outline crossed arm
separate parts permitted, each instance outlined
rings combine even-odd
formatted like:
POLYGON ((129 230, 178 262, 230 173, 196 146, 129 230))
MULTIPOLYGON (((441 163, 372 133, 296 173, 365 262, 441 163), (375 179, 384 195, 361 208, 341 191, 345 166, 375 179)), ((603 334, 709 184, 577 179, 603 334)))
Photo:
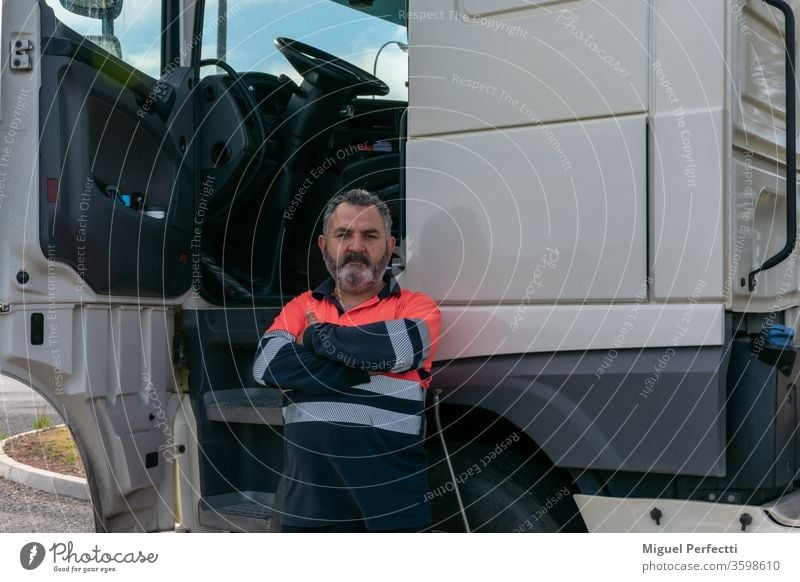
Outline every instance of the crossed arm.
POLYGON ((295 342, 295 336, 284 330, 267 331, 262 338, 254 360, 253 373, 256 380, 263 385, 271 385, 285 390, 295 389, 312 394, 343 391, 352 386, 368 382, 369 374, 365 371, 348 367, 340 363, 318 356, 314 351, 295 342))
POLYGON ((431 339, 427 324, 420 318, 401 318, 360 325, 355 327, 312 321, 302 335, 301 343, 311 349, 316 354, 330 361, 339 362, 350 368, 369 371, 401 373, 413 369, 419 369, 427 359, 431 348, 431 339))
POLYGON ((407 317, 353 326, 343 326, 331 323, 319 323, 311 312, 303 314, 297 311, 298 305, 288 304, 273 326, 262 338, 254 361, 253 374, 257 381, 284 389, 294 389, 313 394, 345 390, 351 386, 368 382, 371 374, 386 372, 398 373, 421 368, 426 364, 439 330, 439 311, 431 300, 423 298, 409 304, 403 314, 407 317))

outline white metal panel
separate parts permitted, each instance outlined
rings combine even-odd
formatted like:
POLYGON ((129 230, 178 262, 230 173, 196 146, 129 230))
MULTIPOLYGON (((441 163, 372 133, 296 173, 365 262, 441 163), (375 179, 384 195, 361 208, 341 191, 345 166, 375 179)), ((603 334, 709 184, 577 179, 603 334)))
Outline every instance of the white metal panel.
MULTIPOLYGON (((614 115, 644 111, 647 104, 649 7, 647 1, 605 0, 551 4, 509 12, 491 12, 516 8, 519 2, 490 2, 486 7, 492 15, 475 17, 465 14, 457 0, 411 0, 408 16, 410 49, 409 135, 429 135, 481 128, 614 115)), ((469 2, 463 8, 477 13, 479 3, 469 2)))
MULTIPOLYGON (((735 311, 773 313, 798 305, 800 298, 798 291, 798 261, 796 252, 779 265, 758 275, 756 291, 750 294, 747 284, 748 274, 783 247, 786 241, 785 223, 786 219, 785 175, 786 105, 784 19, 782 13, 759 0, 739 0, 734 11, 733 46, 733 72, 735 82, 732 87, 733 137, 734 144, 731 193, 728 276, 732 306, 735 311)), ((800 11, 800 0, 789 0, 797 15, 800 11)))
POLYGON ((754 293, 750 293, 747 284, 749 273, 763 264, 764 260, 784 247, 786 241, 785 222, 786 213, 785 180, 782 170, 779 175, 773 162, 763 159, 748 152, 734 151, 732 192, 735 211, 732 215, 729 239, 730 256, 728 278, 725 285, 730 287, 734 310, 766 313, 783 310, 799 303, 798 288, 798 258, 796 252, 779 265, 769 270, 759 273, 757 277, 758 284, 754 293))
POLYGON ((15 366, 25 371, 25 375, 18 378, 27 384, 32 384, 31 377, 41 378, 56 394, 63 394, 66 387, 71 385, 80 362, 76 362, 73 349, 73 312, 74 306, 49 304, 30 307, 31 313, 38 312, 44 316, 44 342, 39 345, 32 344, 31 315, 14 308, 0 319, 0 360, 3 364, 4 373, 15 366))
POLYGON ((493 355, 592 350, 613 350, 647 348, 669 348, 722 345, 724 337, 724 306, 720 304, 667 304, 657 305, 638 303, 623 305, 528 305, 522 303, 514 306, 443 306, 441 340, 436 355, 437 360, 493 355))
POLYGON ((630 533, 635 532, 651 534, 678 533, 742 533, 741 515, 747 513, 753 520, 747 527, 747 533, 800 533, 800 528, 784 527, 774 522, 762 507, 715 502, 705 502, 682 499, 668 499, 661 497, 656 499, 603 497, 581 494, 575 494, 574 499, 590 533, 630 533), (655 506, 664 514, 659 524, 649 515, 655 506))
MULTIPOLYGON (((734 113, 734 143, 740 147, 755 151, 764 156, 780 160, 785 160, 785 119, 786 107, 784 22, 782 13, 776 9, 769 8, 762 0, 752 0, 738 4, 741 9, 734 12, 733 41, 733 70, 734 80, 732 102, 734 113)), ((800 6, 799 0, 790 0, 797 13, 800 6)))
POLYGON ((43 254, 39 240, 38 173, 39 101, 40 75, 38 65, 41 47, 40 26, 40 10, 37 2, 2 2, 2 40, 0 50, 4 65, 0 70, 2 76, 0 101, 3 111, 0 115, 0 139, 2 143, 0 150, 0 232, 3 236, 0 248, 0 301, 7 303, 47 302, 48 294, 47 260, 43 254), (11 71, 9 54, 12 38, 30 41, 34 46, 34 68, 30 71, 11 71), (16 274, 23 269, 31 275, 30 286, 23 288, 16 280, 16 274), (42 293, 35 295, 29 291, 35 284, 42 293))
POLYGON ((171 506, 171 499, 158 496, 155 487, 161 487, 172 476, 163 453, 173 437, 167 404, 167 395, 173 378, 168 340, 173 334, 174 313, 169 308, 136 309, 132 307, 117 307, 40 304, 30 304, 24 307, 12 306, 10 312, 2 316, 4 325, 0 327, 0 357, 4 372, 32 386, 54 404, 80 436, 87 460, 98 486, 98 506, 103 508, 104 516, 132 520, 131 529, 155 530, 165 525, 155 520, 163 505, 171 506), (30 322, 32 313, 45 313, 46 341, 40 346, 30 346, 30 322), (164 458, 157 466, 146 468, 144 460, 147 453, 155 453, 164 458))
POLYGON ((645 178, 646 127, 643 115, 622 118, 459 135, 450 137, 409 140, 407 147, 407 282, 411 288, 423 290, 441 302, 536 303, 634 300, 641 292, 646 277, 645 178))
MULTIPOLYGON (((460 5, 464 13, 470 16, 478 17, 516 10, 522 10, 540 7, 547 7, 551 9, 557 5, 576 5, 575 0, 460 0, 460 5)), ((585 4, 587 0, 582 0, 585 4)))
POLYGON ((723 292, 723 259, 725 228, 724 191, 728 152, 726 148, 724 100, 728 79, 725 66, 725 2, 695 2, 688 0, 658 0, 654 5, 654 59, 652 67, 652 112, 651 185, 653 210, 651 231, 652 269, 654 280, 654 296, 658 299, 685 300, 692 297, 693 290, 700 281, 705 283, 704 299, 721 299, 723 292))

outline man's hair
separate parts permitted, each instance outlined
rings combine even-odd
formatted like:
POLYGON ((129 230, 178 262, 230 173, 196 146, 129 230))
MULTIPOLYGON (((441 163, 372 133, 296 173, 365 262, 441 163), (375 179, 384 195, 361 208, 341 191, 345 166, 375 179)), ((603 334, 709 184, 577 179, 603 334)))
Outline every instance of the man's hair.
POLYGON ((375 206, 379 213, 383 219, 387 238, 391 236, 392 220, 388 206, 376 195, 364 189, 353 189, 336 196, 329 202, 325 209, 323 216, 323 236, 327 236, 328 224, 333 213, 340 204, 345 203, 357 206, 364 207, 375 206))

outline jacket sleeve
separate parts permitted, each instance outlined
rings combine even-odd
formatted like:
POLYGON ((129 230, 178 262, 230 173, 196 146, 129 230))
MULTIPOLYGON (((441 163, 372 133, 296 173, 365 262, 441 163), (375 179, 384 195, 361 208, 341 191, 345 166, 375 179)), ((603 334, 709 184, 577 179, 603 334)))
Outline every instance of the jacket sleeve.
POLYGON ((429 370, 440 328, 441 316, 438 308, 432 299, 421 293, 414 293, 400 310, 399 318, 356 326, 344 326, 328 323, 315 324, 305 329, 302 344, 312 349, 317 354, 330 360, 343 363, 348 367, 362 370, 397 373, 424 368, 429 370))
POLYGON ((369 376, 366 371, 350 368, 340 363, 319 356, 310 349, 295 343, 294 336, 283 331, 265 332, 256 355, 253 367, 253 375, 260 384, 274 386, 285 390, 292 389, 311 394, 321 394, 329 392, 341 392, 352 386, 369 382, 369 376))
POLYGON ((369 382, 369 376, 366 371, 349 368, 341 363, 331 361, 316 354, 310 349, 295 343, 296 335, 305 326, 305 311, 302 307, 304 302, 295 299, 287 305, 270 328, 261 338, 253 364, 253 375, 258 383, 277 387, 284 390, 292 389, 312 394, 320 394, 330 392, 340 392, 354 385, 369 382))

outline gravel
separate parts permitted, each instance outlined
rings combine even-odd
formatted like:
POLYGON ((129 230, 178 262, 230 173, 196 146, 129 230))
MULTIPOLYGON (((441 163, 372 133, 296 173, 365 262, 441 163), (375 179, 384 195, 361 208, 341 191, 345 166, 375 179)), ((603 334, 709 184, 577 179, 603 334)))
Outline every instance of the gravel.
POLYGON ((29 488, 11 481, 0 478, 0 533, 95 533, 94 519, 90 503, 62 496, 58 496, 29 488))
MULTIPOLYGON (((91 503, 43 492, 0 478, 0 533, 79 533, 95 531, 94 520, 91 503)), ((32 430, 34 421, 38 414, 46 414, 54 425, 63 422, 53 408, 40 396, 27 386, 7 377, 0 377, 0 438, 32 430)))

